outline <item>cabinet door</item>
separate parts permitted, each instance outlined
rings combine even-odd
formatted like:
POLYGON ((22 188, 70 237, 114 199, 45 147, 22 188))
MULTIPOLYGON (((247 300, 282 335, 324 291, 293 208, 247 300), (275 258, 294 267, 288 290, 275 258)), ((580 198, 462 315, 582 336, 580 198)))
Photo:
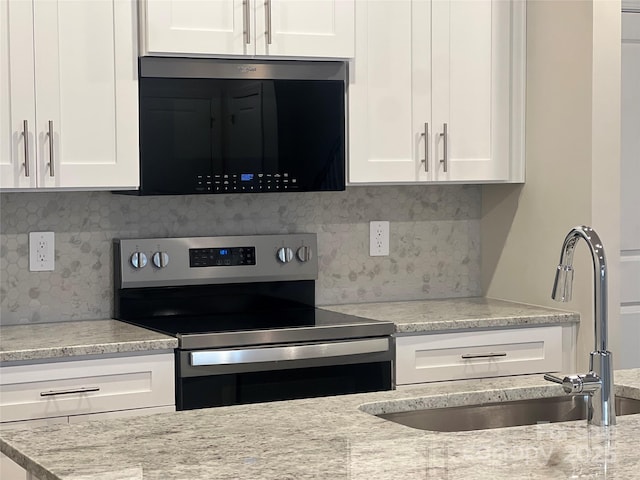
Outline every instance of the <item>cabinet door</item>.
MULTIPOLYGON (((24 469, 4 454, 0 453, 0 478, 3 480, 37 480, 37 478, 30 474, 24 469)), ((0 423, 0 430, 18 429, 25 428, 32 428, 50 425, 68 423, 68 417, 63 416, 45 419, 0 423)))
POLYGON ((442 181, 503 181, 509 178, 510 97, 511 59, 510 48, 511 2, 500 0, 457 0, 433 2, 432 19, 432 64, 433 82, 432 86, 433 154, 435 179, 442 181))
POLYGON ((137 72, 135 49, 134 3, 128 0, 34 0, 34 22, 36 91, 36 152, 38 159, 38 187, 111 188, 132 188, 138 185, 138 171, 137 72))
POLYGON ((30 480, 28 477, 28 473, 23 468, 8 457, 1 453, 0 454, 0 478, 8 480, 30 480))
MULTIPOLYGON (((622 17, 622 68, 621 145, 621 249, 631 254, 635 251, 640 252, 640 215, 638 215, 638 205, 640 205, 640 190, 637 186, 640 182, 640 138, 638 134, 640 125, 640 2, 637 2, 639 12, 623 12, 622 17)), ((636 290, 638 298, 632 301, 640 301, 640 289, 636 284, 636 290)), ((637 272, 640 277, 640 264, 637 272)))
POLYGON ((633 368, 640 367, 640 352, 638 348, 640 341, 640 216, 637 209, 640 204, 640 191, 638 187, 640 180, 640 139, 638 132, 640 120, 640 41, 640 1, 629 5, 630 9, 636 5, 637 10, 622 12, 622 59, 621 144, 621 256, 620 261, 621 279, 620 352, 617 358, 621 368, 633 368))
POLYGON ((0 93, 2 100, 0 104, 0 188, 35 188, 37 175, 34 138, 35 124, 33 41, 33 7, 31 2, 10 0, 0 3, 0 93))
MULTIPOLYGON (((354 48, 355 0, 254 0, 255 9, 256 55, 273 55, 307 57, 350 58, 354 56, 354 48)), ((360 2, 364 3, 379 3, 377 2, 360 2)))
POLYGON ((234 55, 253 54, 255 47, 254 37, 251 32, 254 19, 251 14, 249 0, 145 0, 140 3, 142 25, 142 54, 175 54, 234 55))
POLYGON ((386 183, 413 182, 426 179, 425 163, 428 138, 423 135, 429 121, 430 109, 430 29, 429 24, 430 2, 425 0, 389 0, 370 2, 356 2, 356 57, 350 68, 349 102, 350 106, 349 127, 350 131, 349 148, 349 183, 386 183))

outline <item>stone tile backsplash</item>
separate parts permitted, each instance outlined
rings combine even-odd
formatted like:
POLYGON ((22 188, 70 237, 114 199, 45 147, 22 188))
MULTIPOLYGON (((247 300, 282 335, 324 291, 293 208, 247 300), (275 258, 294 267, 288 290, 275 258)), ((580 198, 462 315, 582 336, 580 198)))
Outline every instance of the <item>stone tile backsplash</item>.
POLYGON ((372 186, 368 187, 349 187, 343 192, 144 197, 117 195, 107 192, 48 192, 6 193, 0 194, 0 323, 5 324, 108 318, 112 315, 112 238, 261 234, 299 232, 315 232, 318 236, 320 273, 316 286, 316 298, 319 305, 327 304, 457 297, 480 295, 480 186, 372 186), (56 266, 54 272, 29 272, 28 234, 32 231, 55 231, 56 266), (390 220, 390 255, 386 257, 369 257, 369 224, 371 220, 390 220))

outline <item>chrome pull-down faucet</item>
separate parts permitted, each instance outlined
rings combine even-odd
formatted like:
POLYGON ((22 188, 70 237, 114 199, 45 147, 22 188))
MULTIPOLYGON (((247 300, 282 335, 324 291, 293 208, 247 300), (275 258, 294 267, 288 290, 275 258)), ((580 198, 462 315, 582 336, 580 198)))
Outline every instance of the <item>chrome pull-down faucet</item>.
POLYGON ((604 248, 598 234, 589 226, 577 226, 568 233, 564 241, 553 287, 552 298, 557 301, 566 302, 571 301, 573 274, 573 261, 574 249, 580 238, 585 240, 591 252, 594 270, 594 302, 595 312, 594 333, 595 347, 590 356, 590 372, 583 375, 570 375, 562 379, 551 375, 545 375, 545 379, 562 384, 566 394, 589 394, 588 424, 607 426, 616 424, 615 408, 612 353, 607 350, 608 330, 607 303, 607 272, 604 248))

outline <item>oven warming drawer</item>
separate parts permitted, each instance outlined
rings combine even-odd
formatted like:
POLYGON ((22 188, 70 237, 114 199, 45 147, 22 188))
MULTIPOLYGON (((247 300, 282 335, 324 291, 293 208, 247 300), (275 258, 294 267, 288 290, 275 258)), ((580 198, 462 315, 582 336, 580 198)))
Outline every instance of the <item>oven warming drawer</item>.
POLYGON ((280 344, 269 346, 199 350, 177 350, 176 405, 178 410, 273 401, 388 390, 394 387, 393 379, 395 348, 393 336, 314 343, 280 344))
POLYGON ((268 362, 294 361, 308 359, 322 359, 330 357, 337 357, 384 352, 388 352, 390 348, 388 337, 340 342, 258 348, 214 350, 190 352, 190 366, 244 364, 268 362))

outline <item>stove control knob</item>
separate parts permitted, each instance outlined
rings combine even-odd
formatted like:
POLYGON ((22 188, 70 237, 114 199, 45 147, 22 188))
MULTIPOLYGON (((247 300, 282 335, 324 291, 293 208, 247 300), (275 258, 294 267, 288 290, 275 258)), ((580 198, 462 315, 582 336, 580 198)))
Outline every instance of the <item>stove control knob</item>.
POLYGON ((291 248, 287 247, 282 247, 277 250, 277 258, 281 263, 285 264, 290 262, 293 258, 293 251, 291 248))
POLYGON ((297 249, 296 255, 299 261, 304 263, 305 262, 309 261, 312 257, 312 251, 310 247, 308 246, 302 246, 297 249))
POLYGON ((134 252, 130 257, 130 262, 131 266, 135 269, 139 269, 144 268, 147 264, 147 256, 142 252, 134 252))
POLYGON ((154 253, 152 257, 152 261, 154 266, 160 269, 165 267, 168 265, 169 261, 169 255, 165 252, 164 252, 159 251, 154 253))

